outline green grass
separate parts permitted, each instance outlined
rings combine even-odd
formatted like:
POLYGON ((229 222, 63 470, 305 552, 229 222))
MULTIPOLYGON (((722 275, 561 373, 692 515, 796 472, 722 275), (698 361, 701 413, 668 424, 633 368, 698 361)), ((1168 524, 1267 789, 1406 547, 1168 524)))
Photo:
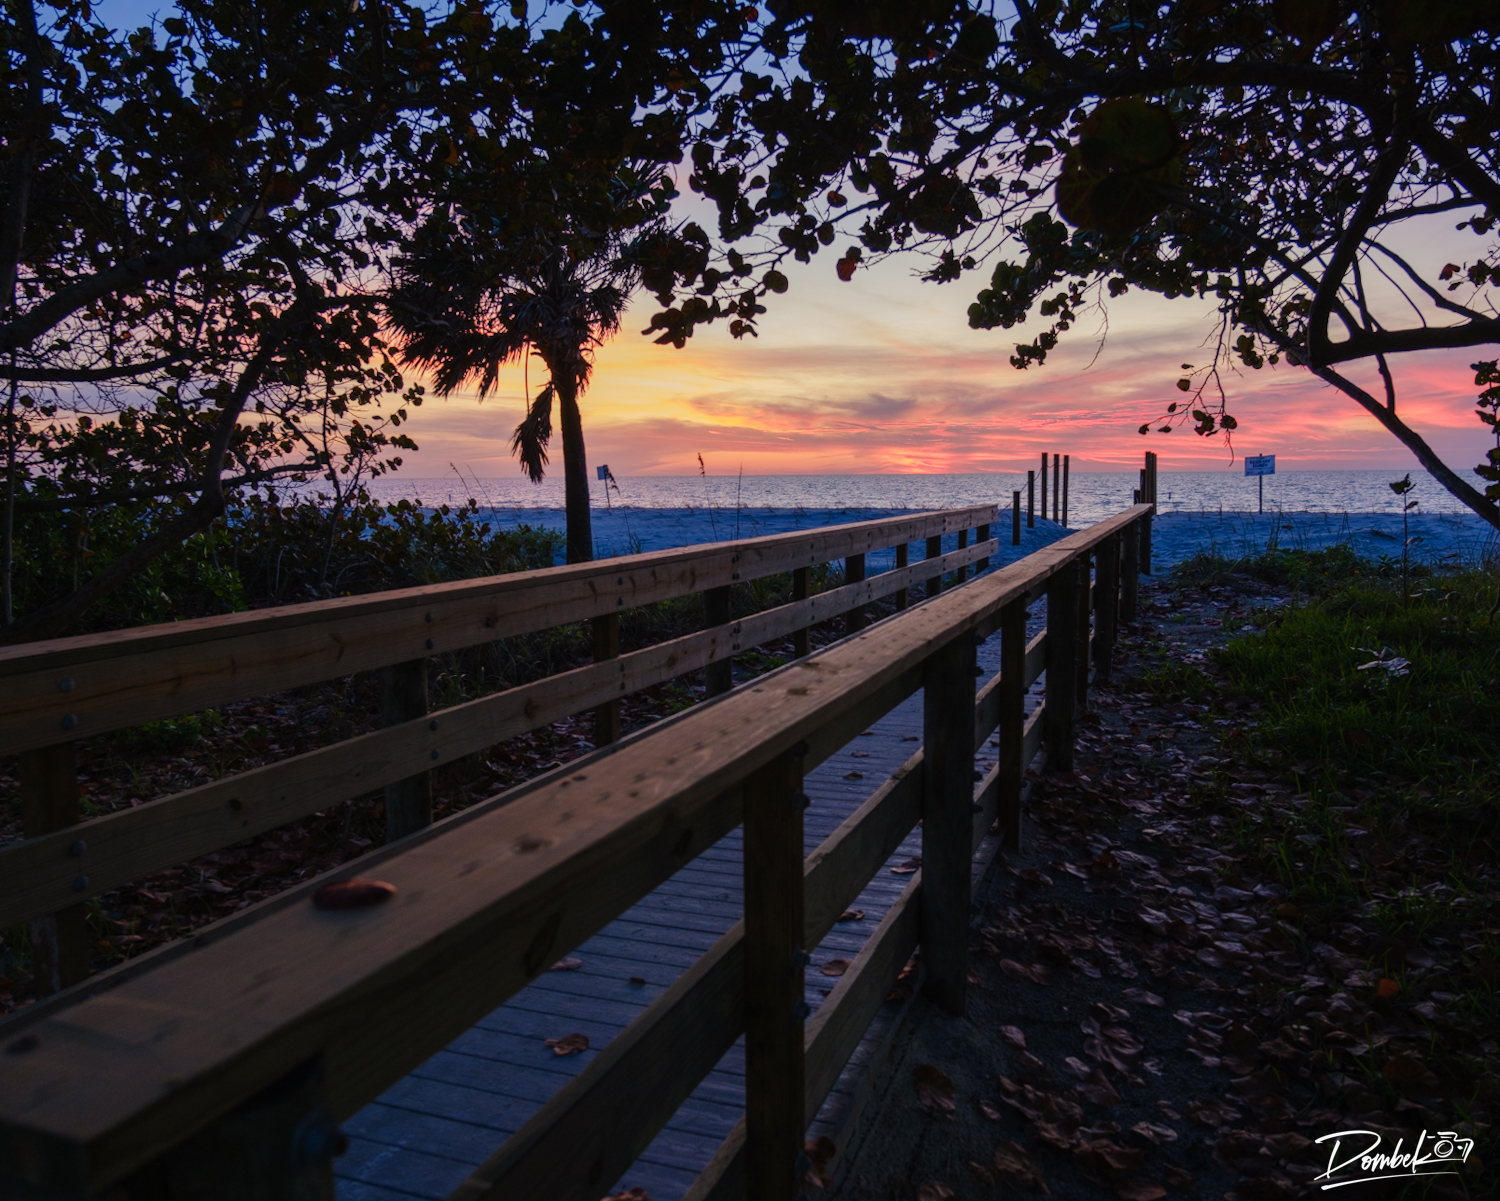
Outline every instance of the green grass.
POLYGON ((1415 799, 1431 804, 1491 835, 1500 816, 1500 780, 1494 736, 1500 719, 1500 626, 1488 618, 1493 579, 1477 571, 1430 579, 1404 603, 1397 583, 1351 566, 1309 599, 1274 612, 1262 633, 1236 639, 1214 656, 1225 693, 1259 705, 1253 742, 1307 776, 1336 787, 1355 779, 1411 790, 1415 799), (1358 669, 1386 646, 1411 663, 1409 674, 1396 676, 1380 668, 1358 669))

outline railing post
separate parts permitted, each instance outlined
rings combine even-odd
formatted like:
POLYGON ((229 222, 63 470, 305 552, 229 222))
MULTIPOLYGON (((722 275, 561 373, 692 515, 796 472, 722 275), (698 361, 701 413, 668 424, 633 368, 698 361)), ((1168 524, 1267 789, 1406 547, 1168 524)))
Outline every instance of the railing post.
POLYGON ((1137 616, 1140 535, 1137 524, 1133 523, 1122 534, 1122 566, 1120 620, 1125 623, 1135 623, 1137 616))
MULTIPOLYGON (((705 627, 710 628, 726 625, 730 622, 730 608, 731 590, 729 585, 708 589, 703 592, 705 627)), ((705 668, 705 697, 713 697, 730 691, 732 687, 732 657, 726 653, 723 657, 708 664, 705 668)))
POLYGON ((997 809, 1001 833, 1006 848, 1019 849, 1021 835, 1021 795, 1027 763, 1023 762, 1026 684, 1025 673, 1027 607, 1024 600, 1016 600, 1001 610, 1001 674, 998 722, 999 759, 998 802, 997 809))
POLYGON ((1047 592, 1046 677, 1045 717, 1049 765, 1063 771, 1070 771, 1073 763, 1076 679, 1076 642, 1078 598, 1077 571, 1076 563, 1068 562, 1049 579, 1047 592))
POLYGON ((923 678, 924 688, 921 951, 927 974, 924 991, 931 1000, 953 1014, 964 1013, 968 970, 968 940, 973 812, 974 760, 973 729, 976 653, 974 637, 967 630, 925 659, 923 678))
POLYGON ((1048 477, 1049 471, 1048 452, 1041 452, 1041 467, 1040 480, 1041 486, 1040 509, 1042 518, 1046 520, 1048 512, 1048 477))
POLYGON ((1018 547, 1021 543, 1021 515, 1020 492, 1017 490, 1012 492, 1012 533, 1011 544, 1018 547))
POLYGON ((1065 454, 1063 457, 1062 472, 1061 501, 1061 524, 1066 528, 1069 523, 1069 478, 1070 456, 1065 454))
MULTIPOLYGON (((968 577, 968 570, 967 565, 961 565, 955 571, 954 580, 955 584, 962 584, 968 577)), ((965 549, 968 545, 968 528, 957 532, 957 549, 965 549)))
MULTIPOLYGON (((75 743, 69 742, 23 752, 18 756, 24 832, 29 839, 77 824, 80 817, 75 743)), ((30 922, 34 991, 38 998, 50 995, 88 977, 88 942, 85 905, 81 902, 30 922)), ((83 839, 73 846, 77 869, 75 889, 82 894, 88 889, 86 843, 83 839)))
POLYGON ((1107 539, 1098 547, 1096 563, 1094 656, 1094 661, 1100 680, 1108 680, 1110 676, 1119 607, 1119 573, 1120 539, 1117 535, 1107 539))
POLYGON ((1080 714, 1087 708, 1091 657, 1091 622, 1093 601, 1092 592, 1092 555, 1085 551, 1076 561, 1076 568, 1079 574, 1076 655, 1076 680, 1075 711, 1080 714))
POLYGON ((316 1062, 300 1069, 218 1119, 128 1178, 121 1193, 134 1201, 177 1201, 188 1198, 211 1198, 224 1201, 333 1201, 335 1194, 332 1160, 347 1148, 347 1140, 322 1101, 322 1073, 316 1062))
MULTIPOLYGON (((620 624, 618 614, 611 613, 592 619, 593 656, 595 663, 618 658, 620 651, 620 624)), ((619 740, 622 733, 621 701, 617 696, 595 707, 594 714, 595 746, 602 746, 619 740)))
MULTIPOLYGON (((416 659, 384 667, 377 672, 377 685, 382 725, 390 726, 421 718, 429 709, 426 659, 416 659)), ((432 812, 430 771, 424 771, 385 786, 386 839, 392 842, 431 824, 432 812)))
POLYGON ((1055 523, 1060 524, 1061 478, 1061 457, 1060 453, 1053 453, 1053 469, 1052 519, 1055 523))
MULTIPOLYGON (((976 530, 976 542, 981 544, 990 540, 990 525, 986 523, 978 526, 976 530)), ((990 560, 987 556, 977 561, 976 574, 987 570, 990 564, 990 560)))
POLYGON ((1034 528, 1035 524, 1036 494, 1035 482, 1036 482, 1034 470, 1028 470, 1027 475, 1027 528, 1034 528))
MULTIPOLYGON (((800 567, 793 570, 793 601, 806 600, 810 593, 810 567, 800 567)), ((793 632, 794 656, 798 658, 806 657, 810 652, 810 627, 801 627, 793 632)))
POLYGON ((807 801, 801 790, 801 758, 785 753, 749 777, 744 784, 743 878, 744 882, 746 1065, 746 1196, 767 1201, 792 1201, 798 1190, 798 1158, 803 1152, 806 1124, 804 1110, 804 971, 803 810, 807 801))
MULTIPOLYGON (((895 568, 899 570, 907 568, 909 564, 909 543, 901 543, 896 547, 895 558, 895 568)), ((894 594, 895 606, 898 611, 905 611, 909 606, 910 588, 901 588, 894 594)))
MULTIPOLYGON (((866 578, 866 559, 864 553, 847 555, 845 562, 845 584, 862 583, 866 578)), ((846 615, 846 636, 857 632, 866 626, 866 615, 864 605, 859 605, 849 610, 846 615)))
MULTIPOLYGON (((942 539, 941 535, 927 537, 925 555, 928 560, 939 558, 942 553, 941 543, 942 539)), ((942 575, 939 573, 927 581, 925 589, 925 596, 929 599, 940 594, 943 586, 942 575)))

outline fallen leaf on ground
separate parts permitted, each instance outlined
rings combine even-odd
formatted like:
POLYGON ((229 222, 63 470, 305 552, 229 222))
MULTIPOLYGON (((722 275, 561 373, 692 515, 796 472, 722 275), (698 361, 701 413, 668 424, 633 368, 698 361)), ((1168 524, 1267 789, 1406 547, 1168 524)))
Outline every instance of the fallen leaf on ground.
POLYGON ((629 984, 640 986, 645 985, 647 982, 645 977, 637 976, 633 976, 629 978, 629 984))
POLYGON ((604 1197, 601 1201, 650 1201, 649 1194, 645 1187, 636 1186, 615 1194, 604 1197))
POLYGON ((588 1036, 582 1033, 573 1033, 557 1039, 545 1039, 545 1045, 551 1048, 555 1056, 565 1056, 577 1053, 589 1048, 590 1044, 588 1036))
POLYGON ((1206 1126, 1216 1128, 1240 1117, 1239 1111, 1222 1102, 1200 1098, 1183 1107, 1187 1117, 1206 1126))
POLYGON ((1176 1130, 1166 1125, 1141 1121, 1132 1126, 1131 1130, 1159 1146, 1175 1142, 1178 1136, 1176 1130))
POLYGON ((971 1160, 967 1165, 969 1170, 979 1182, 987 1187, 992 1187, 995 1183, 994 1174, 988 1166, 971 1160))
POLYGON ((1124 990, 1122 995, 1127 999, 1154 1007, 1163 1007, 1165 1003, 1163 998, 1151 992, 1138 988, 1133 987, 1124 990))
POLYGON ((1076 1086, 1076 1091, 1086 1100, 1096 1104, 1109 1106, 1121 1103, 1122 1098, 1101 1070, 1094 1069, 1087 1081, 1076 1086))
POLYGON ((1010 1025, 1000 1026, 1000 1033, 1003 1040, 1011 1045, 1024 1050, 1027 1044, 1024 1032, 1017 1027, 1010 1025))
POLYGON ((1418 1091, 1424 1095, 1435 1094, 1442 1088, 1435 1074, 1412 1053, 1403 1051, 1388 1060, 1381 1071, 1384 1078, 1399 1088, 1418 1091))
POLYGON ((1158 1108, 1165 1118, 1169 1120, 1180 1120, 1182 1116, 1167 1100, 1158 1100, 1157 1104, 1158 1108))
POLYGON ((859 780, 864 778, 864 775, 861 771, 853 770, 844 774, 843 778, 847 780, 859 780))
POLYGON ((552 972, 564 972, 577 970, 583 966, 583 960, 579 958, 566 958, 558 961, 552 965, 548 970, 552 972))
POLYGON ((1166 1163, 1163 1170, 1168 1184, 1175 1188, 1182 1189, 1188 1189, 1194 1187, 1196 1183, 1195 1179, 1190 1173, 1174 1164, 1166 1163))
POLYGON ((824 962, 819 968, 822 975, 833 977, 843 976, 851 965, 850 960, 839 958, 833 958, 824 962))
POLYGON ((941 1183, 929 1181, 922 1184, 919 1189, 917 1195, 918 1201, 948 1201, 955 1196, 951 1188, 941 1183))
POLYGON ((1166 1195, 1166 1188, 1157 1181, 1145 1178, 1134 1178, 1115 1187, 1116 1196, 1123 1201, 1156 1201, 1166 1195))
POLYGON ((1050 968, 1042 964, 1024 965, 1010 959, 1001 959, 999 966, 1004 973, 1014 979, 1027 981, 1049 987, 1053 981, 1053 974, 1050 968))
POLYGON ((1383 978, 1378 981, 1375 990, 1375 995, 1380 998, 1386 999, 1396 996, 1401 990, 1401 986, 1397 981, 1387 978, 1383 978))
POLYGON ((832 1184, 832 1177, 827 1168, 829 1161, 836 1157, 837 1149, 832 1139, 825 1135, 817 1138, 806 1140, 804 1149, 811 1165, 805 1177, 805 1183, 820 1189, 826 1189, 832 1184))
POLYGON ((1050 1190, 1030 1153, 1013 1141, 1003 1140, 996 1147, 992 1163, 996 1172, 1010 1187, 1031 1189, 1050 1194, 1050 1190))
POLYGON ((951 1116, 956 1108, 954 1100, 954 1086, 952 1080, 939 1069, 931 1065, 918 1065, 915 1070, 915 1080, 919 1101, 933 1113, 951 1116))
POLYGON ((840 923, 860 921, 865 917, 865 911, 860 909, 846 909, 836 921, 840 923))
POLYGON ((891 868, 890 871, 894 874, 912 874, 921 868, 921 856, 917 856, 909 859, 898 865, 891 868))
POLYGON ((997 1121, 1001 1120, 1001 1113, 992 1105, 988 1101, 980 1100, 978 1103, 982 1113, 989 1121, 997 1121))
POLYGON ((1085 1169, 1099 1175, 1108 1175, 1142 1167, 1146 1153, 1142 1149, 1121 1147, 1110 1139, 1102 1138, 1078 1146, 1074 1150, 1074 1156, 1085 1169))

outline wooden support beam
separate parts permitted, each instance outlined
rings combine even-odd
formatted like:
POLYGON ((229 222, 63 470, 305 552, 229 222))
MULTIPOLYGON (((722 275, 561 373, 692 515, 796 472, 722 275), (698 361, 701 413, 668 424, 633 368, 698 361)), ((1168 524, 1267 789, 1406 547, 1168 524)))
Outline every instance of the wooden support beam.
POLYGON ((332 1161, 345 1150, 348 1141, 323 1103, 321 1062, 315 1059, 187 1139, 126 1181, 121 1194, 132 1201, 331 1201, 335 1195, 332 1161))
MULTIPOLYGON (((864 554, 855 554, 847 557, 845 561, 845 585, 860 583, 866 580, 866 558, 864 554)), ((866 626, 866 614, 863 605, 857 605, 849 610, 846 616, 845 632, 846 636, 857 632, 866 626)))
MULTIPOLYGON (((990 523, 982 523, 976 529, 976 543, 987 543, 990 539, 990 523)), ((976 566, 976 573, 986 571, 990 564, 990 558, 981 558, 976 566)))
MULTIPOLYGON (((926 559, 931 560, 942 557, 941 545, 942 541, 940 534, 926 538, 926 559)), ((942 574, 938 574, 927 580, 925 595, 929 599, 940 594, 943 588, 942 574)))
POLYGON ((1152 575, 1152 513, 1148 511, 1140 517, 1138 524, 1139 532, 1139 546, 1140 574, 1152 575))
POLYGON ((1119 613, 1119 573, 1120 541, 1117 535, 1099 544, 1096 554, 1095 623, 1094 662, 1100 679, 1107 681, 1110 677, 1119 613))
POLYGON ((1049 763, 1063 771, 1072 770, 1075 727, 1076 674, 1076 643, 1078 620, 1078 570, 1071 560, 1059 568, 1050 578, 1047 596, 1047 638, 1046 709, 1048 720, 1045 737, 1049 752, 1049 763))
MULTIPOLYGON (((87 840, 67 832, 78 823, 80 814, 75 745, 70 742, 20 753, 19 764, 23 828, 28 839, 59 832, 70 842, 66 867, 75 874, 70 888, 79 898, 88 894, 91 882, 88 877, 87 840)), ((38 997, 46 997, 89 976, 86 907, 81 901, 35 917, 29 924, 34 990, 38 997)))
POLYGON ((1088 702, 1092 636, 1091 622, 1094 592, 1092 580, 1092 555, 1086 552, 1077 559, 1079 586, 1075 659, 1076 667, 1075 700, 1076 712, 1080 714, 1086 710, 1088 702))
MULTIPOLYGON (((901 570, 909 566, 909 543, 900 543, 895 549, 895 570, 901 570)), ((904 611, 909 607, 910 589, 901 587, 895 594, 894 600, 897 611, 904 611)))
MULTIPOLYGON (((620 653, 620 623, 618 613, 592 619, 593 660, 596 664, 617 659, 620 653)), ((618 741, 622 732, 621 699, 617 696, 594 706, 594 742, 597 747, 618 741)), ((623 678, 618 686, 622 695, 627 689, 627 682, 623 678)))
MULTIPOLYGON (((707 590, 703 594, 704 616, 705 627, 711 629, 730 623, 730 611, 731 589, 728 585, 707 590)), ((733 687, 732 672, 732 657, 728 654, 720 654, 704 668, 706 697, 713 697, 730 691, 733 687)))
POLYGON ((1133 522, 1121 532, 1121 594, 1119 615, 1121 622, 1132 624, 1137 620, 1137 610, 1139 583, 1139 558, 1140 536, 1136 526, 1133 522))
POLYGON ((750 1196, 767 1201, 793 1201, 797 1196, 806 1120, 804 1112, 804 1022, 809 1010, 803 998, 807 954, 803 946, 803 811, 807 800, 801 789, 801 759, 786 752, 750 776, 744 783, 745 1039, 746 1079, 746 1178, 750 1196))
MULTIPOLYGON (((810 586, 810 568, 800 567, 793 570, 793 602, 808 599, 810 586)), ((810 652, 810 626, 801 626, 793 631, 794 657, 801 658, 806 657, 810 652)))
MULTIPOLYGON (((416 659, 377 670, 377 686, 382 724, 387 727, 402 725, 423 718, 429 712, 427 669, 426 659, 416 659)), ((424 770, 385 786, 386 839, 392 842, 431 824, 432 814, 430 771, 424 770)))
POLYGON ((967 955, 970 893, 970 824, 974 777, 975 642, 968 633, 950 641, 927 658, 923 679, 924 798, 922 836, 922 855, 924 878, 921 940, 927 975, 923 991, 934 1002, 955 1015, 964 1013, 968 971, 967 955))
MULTIPOLYGON (((957 538, 957 545, 960 550, 968 546, 968 529, 958 531, 957 538)), ((968 574, 967 567, 960 567, 955 574, 954 580, 955 584, 961 584, 966 581, 968 574)))
POLYGON ((999 819, 1004 845, 1012 849, 1020 848, 1021 830, 1021 793, 1026 765, 1022 756, 1025 718, 1026 625, 1027 613, 1025 603, 1017 600, 1001 611, 1001 668, 999 700, 999 819))

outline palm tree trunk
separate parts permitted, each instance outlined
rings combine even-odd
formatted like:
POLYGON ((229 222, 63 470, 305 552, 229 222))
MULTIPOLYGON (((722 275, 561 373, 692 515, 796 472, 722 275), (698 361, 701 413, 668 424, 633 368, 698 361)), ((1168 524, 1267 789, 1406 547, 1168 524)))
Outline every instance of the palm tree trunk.
POLYGON ((579 381, 571 372, 564 371, 552 374, 560 403, 560 421, 563 445, 566 521, 567 563, 591 562, 593 556, 589 484, 580 409, 578 403, 579 381))

